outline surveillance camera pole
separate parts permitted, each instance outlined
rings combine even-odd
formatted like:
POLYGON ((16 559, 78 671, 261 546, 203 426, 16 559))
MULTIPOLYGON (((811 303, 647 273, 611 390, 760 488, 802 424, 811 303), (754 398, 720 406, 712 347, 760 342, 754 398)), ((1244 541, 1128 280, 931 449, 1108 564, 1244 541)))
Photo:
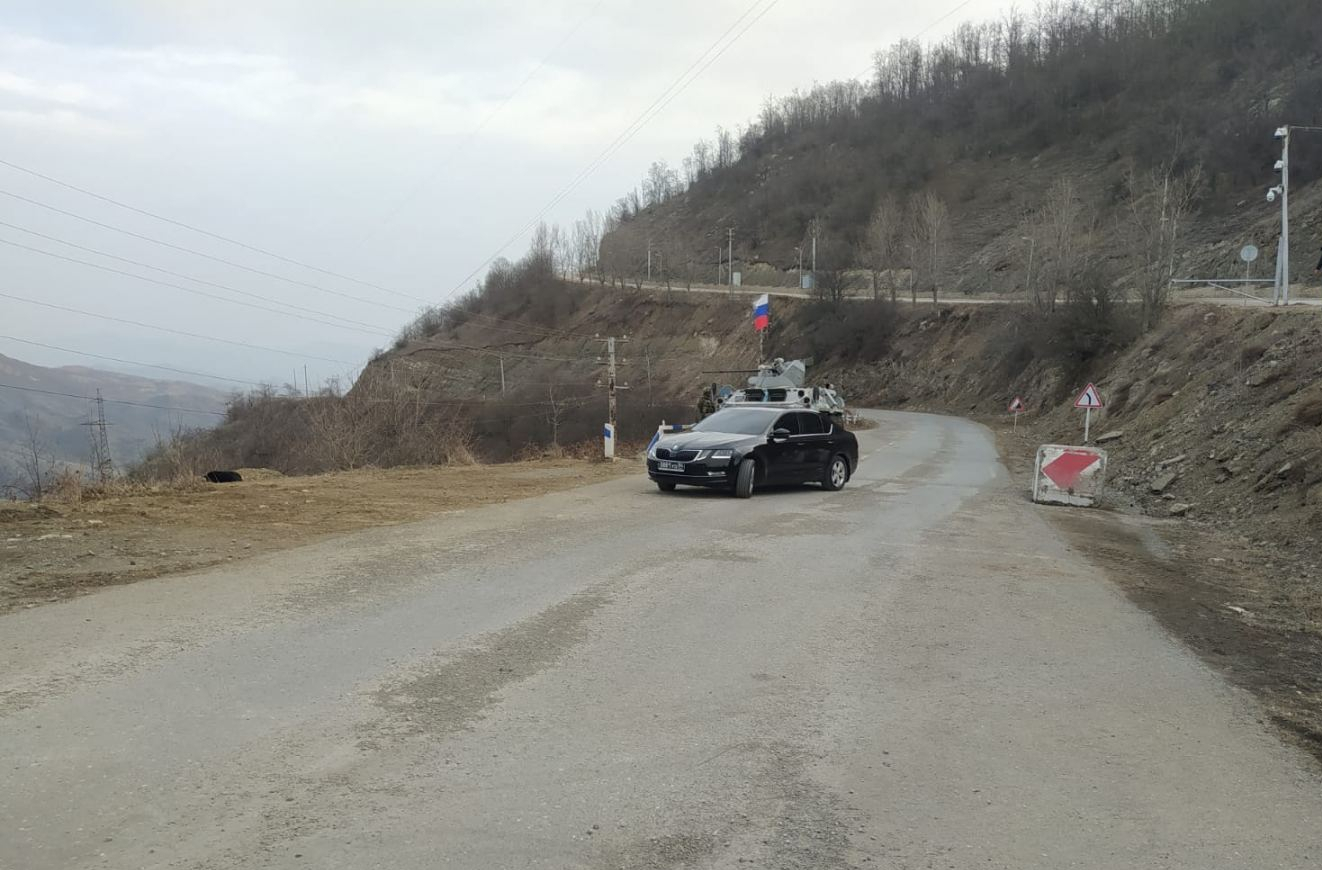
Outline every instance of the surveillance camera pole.
POLYGON ((1285 125, 1277 132, 1282 141, 1282 166, 1281 197, 1282 207, 1280 247, 1278 254, 1278 284, 1276 298, 1278 304, 1288 305, 1290 301, 1290 262, 1289 203, 1289 149, 1291 128, 1285 125))

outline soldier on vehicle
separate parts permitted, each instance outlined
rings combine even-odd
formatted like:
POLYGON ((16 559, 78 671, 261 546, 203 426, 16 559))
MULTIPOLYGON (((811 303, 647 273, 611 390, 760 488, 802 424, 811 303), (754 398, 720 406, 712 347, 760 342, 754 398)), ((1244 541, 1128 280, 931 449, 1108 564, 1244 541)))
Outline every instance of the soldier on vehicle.
POLYGON ((704 389, 698 401, 697 409, 699 420, 703 419, 716 411, 717 409, 715 398, 717 388, 715 384, 711 384, 709 388, 704 389))

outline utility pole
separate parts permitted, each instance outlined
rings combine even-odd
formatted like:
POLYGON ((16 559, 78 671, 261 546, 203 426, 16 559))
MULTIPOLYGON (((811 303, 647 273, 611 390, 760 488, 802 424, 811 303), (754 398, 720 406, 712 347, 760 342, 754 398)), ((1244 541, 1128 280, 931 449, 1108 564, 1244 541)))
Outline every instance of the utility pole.
POLYGON ((599 358, 598 362, 607 366, 607 377, 605 382, 598 381, 598 386, 607 389, 607 407, 608 413, 607 430, 609 434, 607 457, 614 461, 614 450, 615 434, 617 430, 617 390, 628 389, 627 384, 621 385, 617 383, 617 368, 618 362, 616 352, 617 342, 625 342, 629 340, 627 336, 622 338, 610 337, 598 340, 603 341, 606 345, 607 357, 603 360, 599 358))
POLYGON ((1289 305, 1290 280, 1289 183, 1289 152, 1291 127, 1287 125, 1278 129, 1276 135, 1282 142, 1282 157, 1278 167, 1282 176, 1281 187, 1281 235, 1278 252, 1277 286, 1274 301, 1278 304, 1289 305))
POLYGON ((801 245, 796 247, 798 263, 796 274, 798 289, 802 290, 803 288, 802 274, 803 268, 803 249, 801 245))
POLYGON ((506 386, 505 371, 503 355, 498 355, 500 374, 501 394, 503 397, 506 393, 506 386))
POLYGON ((719 286, 722 282, 721 278, 722 272, 722 260, 723 252, 720 246, 718 246, 718 253, 717 264, 718 268, 716 285, 719 286))
POLYGON ((727 280, 730 286, 733 287, 733 258, 732 254, 733 246, 733 237, 734 227, 728 228, 728 252, 727 261, 728 265, 727 274, 727 280))
POLYGON ((649 408, 653 407, 653 396, 650 359, 650 350, 645 353, 646 372, 648 395, 648 404, 649 408))
POLYGON ((648 241, 647 256, 647 280, 650 284, 652 276, 652 246, 650 238, 648 241))
POLYGON ((305 397, 310 397, 310 383, 308 375, 308 368, 306 364, 304 366, 304 393, 305 397))
POLYGON ((84 425, 88 426, 91 443, 92 455, 92 464, 99 481, 104 484, 113 476, 113 466, 108 439, 108 424, 105 417, 104 402, 99 387, 95 401, 96 413, 95 418, 84 425))
POLYGON ((1272 203, 1279 196, 1281 200, 1281 233, 1277 260, 1274 299, 1275 304, 1289 304, 1290 284, 1289 168, 1291 136, 1294 132, 1322 133, 1322 127, 1294 125, 1283 125, 1276 130, 1275 137, 1282 141, 1282 156, 1274 168, 1282 175, 1281 183, 1268 191, 1267 200, 1272 203))

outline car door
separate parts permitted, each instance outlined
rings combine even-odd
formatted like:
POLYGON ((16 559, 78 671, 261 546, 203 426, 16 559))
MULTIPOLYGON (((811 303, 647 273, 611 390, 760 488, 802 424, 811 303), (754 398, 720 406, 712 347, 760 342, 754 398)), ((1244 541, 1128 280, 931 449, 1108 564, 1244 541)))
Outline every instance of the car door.
POLYGON ((796 411, 780 415, 771 430, 784 429, 791 433, 787 440, 776 442, 769 441, 762 452, 766 459, 766 483, 780 484, 797 482, 802 464, 801 455, 802 446, 796 436, 800 434, 800 424, 796 411))
POLYGON ((828 433, 827 425, 820 414, 809 412, 798 412, 800 433, 796 438, 800 445, 798 458, 800 463, 797 474, 800 481, 815 481, 821 479, 822 472, 830 456, 831 439, 828 433))

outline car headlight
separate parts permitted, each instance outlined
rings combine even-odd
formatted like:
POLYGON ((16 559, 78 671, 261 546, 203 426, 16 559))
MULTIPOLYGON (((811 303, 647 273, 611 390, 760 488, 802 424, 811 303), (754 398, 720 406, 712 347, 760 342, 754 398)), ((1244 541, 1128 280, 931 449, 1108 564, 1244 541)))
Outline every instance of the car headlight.
POLYGON ((733 450, 729 449, 718 449, 710 452, 709 457, 708 458, 716 460, 731 460, 733 457, 733 450))

